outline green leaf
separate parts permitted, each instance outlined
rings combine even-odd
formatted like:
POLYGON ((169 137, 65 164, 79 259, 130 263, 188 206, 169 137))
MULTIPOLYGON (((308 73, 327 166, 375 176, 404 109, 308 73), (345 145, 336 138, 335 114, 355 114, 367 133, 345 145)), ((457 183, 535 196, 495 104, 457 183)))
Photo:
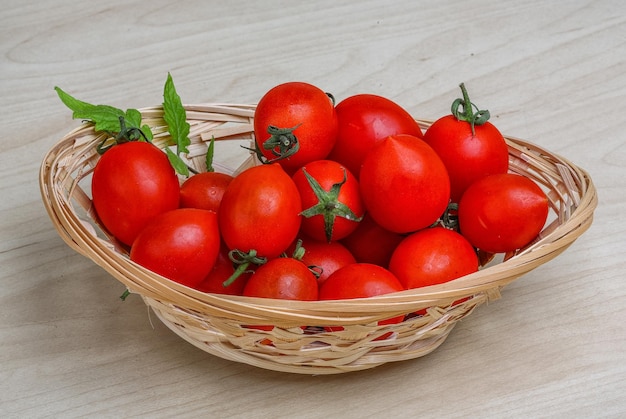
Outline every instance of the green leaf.
POLYGON ((134 140, 143 139, 138 133, 140 130, 148 141, 151 141, 153 137, 152 131, 148 125, 141 125, 141 113, 135 109, 129 109, 125 112, 120 109, 107 105, 95 105, 76 99, 58 87, 54 87, 61 101, 73 112, 73 118, 87 120, 93 123, 95 131, 100 132, 102 131, 116 134, 121 133, 120 139, 134 140))
POLYGON ((210 141, 206 155, 205 161, 206 165, 206 171, 209 172, 213 172, 215 171, 213 167, 214 149, 214 148, 215 139, 213 135, 210 141))
POLYGON ((186 119, 186 113, 179 95, 176 91, 171 74, 168 73, 163 95, 164 99, 163 105, 164 115, 164 119, 168 127, 168 130, 177 148, 177 155, 189 152, 188 147, 191 143, 189 138, 190 126, 186 119))
POLYGON ((180 174, 184 176, 189 176, 189 169, 188 167, 178 154, 174 153, 170 148, 166 148, 166 153, 169 160, 175 171, 180 174))
POLYGON ((58 87, 54 87, 58 95, 61 100, 69 109, 73 111, 73 118, 88 120, 94 123, 96 131, 120 132, 120 117, 124 117, 125 113, 121 110, 111 106, 105 105, 93 105, 76 99, 58 87))

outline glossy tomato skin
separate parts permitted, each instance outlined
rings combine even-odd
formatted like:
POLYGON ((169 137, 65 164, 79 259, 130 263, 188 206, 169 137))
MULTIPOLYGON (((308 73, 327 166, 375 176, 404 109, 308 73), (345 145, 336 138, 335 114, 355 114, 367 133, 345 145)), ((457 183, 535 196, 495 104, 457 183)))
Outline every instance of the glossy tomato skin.
POLYGON ((398 135, 388 137, 376 145, 367 155, 362 166, 360 181, 362 197, 367 210, 376 223, 388 230, 398 233, 409 233, 430 226, 443 214, 449 203, 450 191, 449 178, 444 164, 432 148, 419 138, 408 135, 398 135))
POLYGON ((337 141, 328 159, 338 161, 350 170, 358 179, 360 176, 361 164, 369 150, 376 144, 391 135, 406 134, 422 138, 423 134, 421 128, 412 116, 400 105, 384 97, 371 94, 359 94, 348 97, 337 104, 336 109, 338 121, 337 141))
POLYGON ((259 257, 272 258, 279 256, 295 239, 300 229, 302 208, 298 189, 289 175, 277 164, 266 164, 252 167, 242 172, 233 179, 223 196, 218 213, 219 225, 223 240, 230 250, 238 250, 246 253, 254 249, 259 257))
POLYGON ((268 262, 258 267, 248 280, 243 291, 243 296, 306 301, 313 301, 318 299, 318 286, 317 281, 313 273, 300 261, 292 258, 280 257, 268 261, 268 262))
POLYGON ((492 124, 488 122, 474 126, 474 135, 469 122, 458 120, 454 115, 447 115, 434 122, 424 133, 424 139, 437 153, 442 160, 449 174, 451 187, 451 198, 452 202, 458 203, 465 189, 471 184, 482 177, 492 174, 506 173, 508 169, 508 148, 500 131, 492 124))
POLYGON ((297 127, 293 132, 297 139, 300 149, 290 157, 277 161, 288 173, 292 173, 297 169, 308 162, 326 158, 332 149, 336 141, 337 129, 337 117, 334 104, 328 95, 316 86, 302 82, 288 82, 276 86, 265 93, 257 105, 254 116, 254 131, 258 149, 262 152, 265 158, 271 160, 276 158, 271 149, 264 149, 264 143, 272 136, 267 132, 270 126, 281 128, 290 128, 297 127))
POLYGON ((192 176, 185 180, 181 186, 180 191, 180 207, 187 208, 194 208, 210 210, 216 212, 218 211, 222 196, 234 177, 226 173, 214 172, 203 172, 192 176))
POLYGON ((230 295, 242 295, 246 283, 251 273, 247 272, 242 274, 234 281, 229 285, 225 287, 224 282, 228 280, 235 271, 235 267, 228 255, 229 250, 225 246, 221 246, 218 256, 213 268, 203 280, 196 288, 200 291, 208 293, 212 293, 230 295))
POLYGON ((131 248, 130 255, 131 260, 154 272, 181 284, 191 287, 197 287, 214 267, 220 247, 220 239, 217 220, 217 216, 214 212, 200 209, 185 208, 172 210, 159 215, 148 224, 137 237, 131 248))
MULTIPOLYGON (((315 267, 320 274, 317 280, 319 285, 323 284, 329 276, 337 270, 343 267, 356 262, 356 260, 350 251, 339 242, 329 242, 317 240, 307 237, 301 237, 301 247, 304 248, 304 254, 300 260, 308 267, 315 267)), ((295 245, 290 248, 292 254, 295 249, 295 245)))
POLYGON ((179 207, 179 182, 174 170, 165 154, 155 146, 146 142, 128 142, 113 147, 107 150, 98 161, 94 170, 92 181, 92 192, 93 204, 100 220, 107 230, 120 241, 127 245, 131 245, 143 227, 157 215, 179 207))
POLYGON ((375 264, 384 267, 388 267, 391 256, 396 247, 403 239, 404 235, 387 230, 379 225, 366 213, 363 219, 352 233, 340 241, 352 254, 358 262, 375 264))
POLYGON ((315 206, 319 206, 322 213, 308 217, 303 217, 301 229, 303 233, 315 239, 331 241, 339 240, 345 237, 356 229, 365 211, 361 197, 358 182, 352 173, 339 163, 331 160, 316 160, 305 165, 296 171, 292 178, 298 189, 301 199, 303 211, 315 206), (333 216, 332 227, 330 237, 327 237, 324 213, 340 214, 339 204, 345 205, 352 213, 333 216), (314 189, 310 184, 305 172, 328 194, 328 201, 319 198, 314 189), (331 191, 336 184, 341 184, 338 194, 334 197, 330 198, 331 191))
POLYGON ((404 290, 404 288, 398 279, 388 270, 377 265, 362 263, 357 263, 348 265, 336 271, 324 282, 320 288, 319 295, 319 300, 335 300, 361 298, 365 298, 404 290))
POLYGON ((421 230, 408 236, 398 245, 391 258, 389 269, 398 278, 405 288, 409 289, 439 284, 446 282, 477 271, 478 267, 478 258, 472 245, 459 233, 442 227, 434 227, 421 230))
POLYGON ((527 177, 511 173, 486 176, 470 185, 459 202, 458 216, 460 232, 476 247, 486 252, 497 253, 514 251, 528 244, 538 235, 545 224, 549 213, 549 203, 546 195, 536 183, 527 177))

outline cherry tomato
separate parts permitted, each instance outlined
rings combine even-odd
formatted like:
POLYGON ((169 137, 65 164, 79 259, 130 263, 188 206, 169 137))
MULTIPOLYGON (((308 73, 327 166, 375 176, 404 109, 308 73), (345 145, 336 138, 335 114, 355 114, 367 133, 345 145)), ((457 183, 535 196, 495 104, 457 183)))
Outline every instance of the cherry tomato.
POLYGON ((421 230, 408 236, 398 245, 391 258, 389 269, 400 281, 405 288, 410 289, 443 283, 474 272, 478 270, 478 258, 472 245, 459 233, 442 227, 435 227, 421 230))
POLYGON ((433 123, 424 134, 424 139, 439 155, 446 167, 450 178, 452 202, 458 203, 463 193, 468 186, 480 178, 491 174, 504 173, 508 172, 508 148, 500 131, 492 124, 486 121, 489 112, 483 111, 479 114, 473 114, 473 108, 463 84, 460 85, 465 98, 462 102, 456 101, 457 106, 453 108, 453 114, 442 117, 433 123), (460 103, 463 107, 464 114, 458 108, 460 103), (478 124, 476 118, 481 118, 478 124))
POLYGON ((306 164, 293 175, 293 179, 298 189, 301 199, 303 211, 303 217, 301 229, 307 235, 315 239, 329 241, 338 240, 345 237, 357 228, 359 222, 365 211, 362 201, 357 180, 347 169, 337 162, 329 160, 318 160, 306 164))
POLYGON ((380 141, 391 135, 402 134, 407 134, 422 138, 422 130, 412 116, 401 106, 387 98, 370 94, 358 94, 347 98, 338 103, 336 107, 338 122, 338 130, 336 143, 328 158, 343 164, 355 177, 360 178, 361 164, 369 150, 380 141))
POLYGON ((208 293, 224 294, 229 295, 242 295, 245 284, 250 275, 250 272, 245 272, 240 275, 236 281, 233 281, 229 286, 224 286, 224 282, 235 272, 235 267, 228 255, 229 250, 225 246, 221 246, 217 259, 213 268, 200 284, 195 288, 200 291, 208 293))
POLYGON ((375 264, 387 268, 392 254, 396 247, 403 239, 404 235, 386 230, 379 225, 366 213, 356 230, 340 241, 353 255, 358 262, 375 264))
POLYGON ((243 291, 243 296, 308 301, 317 300, 318 296, 318 285, 315 276, 303 262, 292 258, 280 257, 268 261, 268 262, 258 267, 248 280, 243 291))
POLYGON ((395 136, 391 136, 380 142, 368 153, 362 165, 360 185, 363 200, 367 210, 376 223, 388 230, 398 233, 409 233, 432 225, 444 212, 448 206, 450 189, 449 179, 444 165, 434 150, 422 140, 413 136, 401 134, 395 136))
POLYGON ((549 211, 549 203, 546 195, 540 187, 531 179, 517 174, 508 173, 487 176, 470 185, 459 202, 458 217, 460 231, 469 241, 474 246, 486 252, 497 253, 514 251, 527 245, 539 234, 546 222, 549 211))
POLYGON ((155 146, 146 142, 127 142, 108 149, 97 162, 92 179, 92 190, 93 204, 100 221, 111 234, 124 244, 131 245, 141 230, 157 215, 179 207, 179 182, 174 170, 165 154, 155 146))
POLYGON ((231 175, 218 172, 203 172, 192 176, 185 180, 181 186, 180 191, 180 207, 196 208, 209 210, 217 212, 223 195, 233 178, 231 175))
POLYGON ((131 260, 156 273, 187 286, 192 287, 198 286, 214 267, 220 247, 220 239, 217 220, 217 216, 214 212, 200 209, 185 208, 172 210, 161 214, 154 218, 142 231, 137 237, 131 248, 130 255, 131 260))
POLYGON ((274 87, 265 93, 257 105, 254 116, 254 130, 258 151, 269 161, 276 160, 288 173, 292 173, 297 169, 308 162, 326 158, 336 142, 337 126, 337 118, 333 101, 325 92, 310 84, 301 82, 287 82, 274 87))
POLYGON ((219 226, 222 237, 228 248, 246 253, 253 251, 260 257, 273 258, 282 254, 295 239, 300 229, 302 208, 298 189, 289 175, 277 163, 252 167, 242 172, 233 179, 223 196, 218 213, 219 226))
POLYGON ((354 263, 341 268, 329 276, 329 278, 320 286, 319 297, 320 300, 337 300, 344 299, 365 298, 404 290, 403 286, 393 273, 386 269, 377 265, 362 263, 354 263))
MULTIPOLYGON (((304 251, 300 260, 308 267, 320 271, 317 280, 320 285, 334 272, 342 267, 356 262, 355 258, 349 250, 339 242, 329 242, 316 240, 309 237, 302 237, 300 245, 304 251)), ((297 249, 295 245, 290 248, 291 254, 297 249)))

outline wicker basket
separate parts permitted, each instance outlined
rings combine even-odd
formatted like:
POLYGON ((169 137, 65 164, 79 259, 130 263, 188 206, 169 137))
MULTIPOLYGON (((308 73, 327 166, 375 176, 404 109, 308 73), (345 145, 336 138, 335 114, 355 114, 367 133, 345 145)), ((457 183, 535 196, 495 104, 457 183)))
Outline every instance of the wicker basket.
MULTIPOLYGON (((513 255, 504 255, 475 273, 444 284, 364 299, 304 302, 250 298, 202 293, 178 284, 151 272, 130 261, 126 250, 98 227, 90 198, 90 176, 98 158, 95 145, 104 137, 94 133, 92 124, 82 124, 59 141, 45 156, 40 171, 40 183, 43 202, 59 234, 70 247, 92 260, 124 284, 131 293, 138 293, 164 324, 188 342, 209 353, 223 358, 272 370, 306 374, 332 374, 372 368, 385 363, 415 358, 428 354, 442 344, 456 323, 484 302, 499 298, 501 289, 517 278, 560 254, 591 225, 598 198, 592 181, 586 172, 565 159, 522 140, 507 137, 510 157, 510 170, 533 179, 547 191, 551 206, 549 221, 535 242, 513 255), (408 317, 404 322, 382 326, 376 325, 380 320, 424 310, 426 314, 408 317), (260 330, 246 325, 274 325, 273 330, 260 330), (343 326, 335 329, 323 326, 343 326)), ((190 165, 201 171, 208 141, 213 137, 218 141, 239 140, 248 143, 253 140, 252 123, 255 107, 251 105, 204 104, 186 107, 191 130, 190 165)), ((165 147, 169 139, 161 107, 141 109, 145 121, 153 128, 155 144, 165 147)), ((234 172, 255 164, 255 159, 242 148, 240 165, 234 172)), ((425 129, 429 121, 418 121, 425 129)))

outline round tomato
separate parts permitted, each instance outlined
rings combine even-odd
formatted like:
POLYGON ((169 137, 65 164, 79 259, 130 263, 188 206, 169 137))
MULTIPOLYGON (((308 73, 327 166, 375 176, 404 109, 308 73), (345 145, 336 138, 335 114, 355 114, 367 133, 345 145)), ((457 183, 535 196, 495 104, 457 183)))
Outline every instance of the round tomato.
POLYGON ((307 235, 315 239, 329 241, 338 240, 345 237, 355 230, 364 213, 364 209, 357 180, 347 169, 337 162, 329 160, 318 160, 309 163, 302 167, 293 175, 293 179, 299 191, 303 210, 302 231, 307 235))
POLYGON ((370 94, 358 94, 347 98, 338 103, 336 108, 338 123, 338 130, 336 143, 328 158, 339 162, 358 178, 360 177, 361 164, 369 150, 377 143, 390 135, 407 134, 422 138, 422 130, 413 117, 401 106, 387 98, 370 94))
POLYGON ((249 271, 240 274, 237 280, 232 282, 227 286, 223 285, 235 272, 235 268, 234 264, 230 259, 228 255, 229 250, 224 246, 222 246, 218 255, 217 259, 213 268, 200 284, 195 288, 200 291, 208 293, 224 294, 229 295, 242 295, 245 284, 250 275, 249 271))
POLYGON ((309 301, 318 300, 318 285, 315 276, 303 262, 292 258, 279 257, 268 261, 268 262, 258 267, 248 280, 243 291, 244 296, 280 299, 309 301))
POLYGON ((433 123, 424 133, 424 139, 439 155, 446 167, 450 178, 452 202, 458 203, 463 193, 468 186, 480 178, 491 174, 506 173, 508 169, 508 148, 500 131, 492 124, 487 121, 489 115, 488 111, 480 111, 476 114, 473 113, 473 105, 470 101, 465 88, 461 83, 461 88, 464 96, 463 100, 458 99, 453 106, 453 114, 442 117, 433 123), (462 105, 463 111, 458 110, 462 105))
POLYGON ((392 254, 397 245, 403 240, 404 235, 387 230, 379 225, 366 213, 363 219, 359 224, 356 230, 340 241, 352 254, 358 262, 375 264, 383 267, 387 267, 392 254))
POLYGON ((192 287, 198 286, 214 267, 220 247, 220 239, 217 220, 217 216, 214 212, 200 209, 185 208, 172 210, 161 214, 154 218, 142 231, 137 237, 131 248, 130 255, 131 260, 156 273, 187 286, 192 287))
POLYGON ((325 92, 310 84, 301 82, 287 82, 270 89, 260 100, 255 110, 254 119, 254 131, 258 153, 269 162, 276 161, 289 173, 293 173, 297 169, 308 162, 326 158, 335 144, 337 131, 337 118, 333 101, 325 92))
POLYGON ((409 233, 432 225, 445 211, 449 203, 450 189, 449 179, 444 165, 434 150, 422 140, 413 136, 400 134, 388 137, 376 145, 367 155, 362 165, 360 185, 363 200, 367 210, 376 223, 388 230, 398 233, 409 233))
POLYGON ((421 230, 408 236, 398 245, 391 258, 389 269, 400 281, 406 289, 410 289, 443 283, 477 271, 478 267, 478 258, 474 248, 463 236, 456 232, 442 227, 435 227, 421 230))
POLYGON ((233 178, 231 175, 217 172, 203 172, 192 176, 185 180, 180 188, 180 207, 204 209, 217 212, 223 195, 233 178))
MULTIPOLYGON (((318 284, 322 284, 333 273, 342 267, 356 262, 356 260, 350 251, 344 246, 338 242, 329 242, 316 240, 308 237, 300 239, 299 248, 304 251, 299 259, 311 269, 320 273, 317 278, 318 284)), ((292 245, 291 253, 298 252, 298 247, 292 245)))
POLYGON ((223 196, 218 213, 220 232, 225 243, 230 250, 237 250, 244 253, 254 252, 257 256, 271 259, 282 254, 295 239, 300 229, 302 208, 298 189, 293 181, 277 163, 252 167, 242 172, 233 179, 223 196))
POLYGON ((106 229, 121 242, 127 245, 131 245, 141 230, 157 215, 179 207, 179 183, 178 178, 165 153, 150 143, 137 141, 116 145, 107 150, 97 162, 92 179, 92 199, 98 217, 106 229))
POLYGON ((549 201, 542 189, 531 179, 523 176, 511 173, 486 176, 470 185, 459 202, 458 219, 460 232, 467 238, 472 245, 486 252, 497 253, 514 251, 530 243, 541 231, 546 222, 549 211, 549 201))
POLYGON ((319 300, 337 300, 344 299, 365 298, 404 290, 403 286, 393 273, 386 269, 377 265, 362 263, 354 263, 341 268, 329 276, 329 278, 320 286, 319 300))

